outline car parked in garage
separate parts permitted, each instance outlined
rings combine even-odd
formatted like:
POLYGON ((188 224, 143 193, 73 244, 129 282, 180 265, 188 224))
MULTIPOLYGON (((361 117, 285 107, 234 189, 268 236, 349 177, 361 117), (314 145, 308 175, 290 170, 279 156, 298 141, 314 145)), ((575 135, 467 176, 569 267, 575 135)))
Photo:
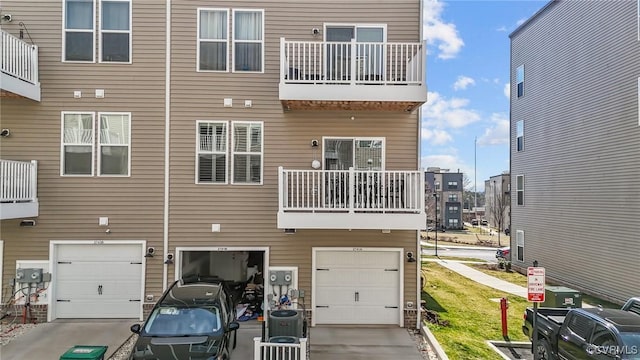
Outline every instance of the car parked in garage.
POLYGON ((142 324, 135 324, 131 326, 131 331, 139 335, 130 355, 129 360, 146 359, 230 359, 231 341, 235 348, 237 332, 239 325, 235 320, 235 309, 223 281, 192 277, 174 282, 166 291, 154 307, 146 321, 142 324))

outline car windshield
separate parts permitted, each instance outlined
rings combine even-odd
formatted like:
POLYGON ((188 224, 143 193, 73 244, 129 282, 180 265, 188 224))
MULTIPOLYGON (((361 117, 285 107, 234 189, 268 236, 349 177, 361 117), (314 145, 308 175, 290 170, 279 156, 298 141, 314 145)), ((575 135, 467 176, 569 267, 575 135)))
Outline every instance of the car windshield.
POLYGON ((636 332, 624 332, 620 334, 624 345, 620 350, 622 359, 640 360, 640 333, 636 332))
POLYGON ((211 307, 191 308, 185 307, 181 308, 177 307, 159 307, 155 309, 149 317, 144 329, 147 335, 154 336, 185 336, 208 335, 216 332, 221 329, 220 313, 218 307, 212 306, 211 307))

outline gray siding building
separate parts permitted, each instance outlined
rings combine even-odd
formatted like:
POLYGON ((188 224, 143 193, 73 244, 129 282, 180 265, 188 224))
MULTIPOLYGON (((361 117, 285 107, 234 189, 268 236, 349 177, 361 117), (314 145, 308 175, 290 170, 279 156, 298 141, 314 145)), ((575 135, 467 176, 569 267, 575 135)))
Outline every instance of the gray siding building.
POLYGON ((425 190, 427 221, 431 227, 435 224, 435 214, 437 214, 437 227, 443 229, 463 229, 463 223, 462 215, 463 211, 462 203, 463 193, 463 173, 457 172, 449 172, 449 170, 433 167, 426 170, 425 175, 425 190))
POLYGON ((548 282, 553 281, 618 302, 640 293, 640 235, 638 218, 640 213, 640 118, 639 109, 640 65, 639 6, 637 1, 552 1, 511 34, 511 99, 510 136, 512 201, 511 206, 512 259, 514 267, 528 267, 536 260, 546 269, 548 282))

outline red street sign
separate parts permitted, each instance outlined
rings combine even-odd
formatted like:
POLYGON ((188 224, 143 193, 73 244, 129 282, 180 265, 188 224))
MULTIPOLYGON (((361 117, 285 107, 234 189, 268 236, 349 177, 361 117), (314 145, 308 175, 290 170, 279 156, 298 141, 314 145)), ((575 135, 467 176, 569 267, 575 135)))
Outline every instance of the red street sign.
POLYGON ((527 280, 528 286, 527 293, 528 301, 533 302, 545 302, 545 269, 542 267, 527 267, 527 280))

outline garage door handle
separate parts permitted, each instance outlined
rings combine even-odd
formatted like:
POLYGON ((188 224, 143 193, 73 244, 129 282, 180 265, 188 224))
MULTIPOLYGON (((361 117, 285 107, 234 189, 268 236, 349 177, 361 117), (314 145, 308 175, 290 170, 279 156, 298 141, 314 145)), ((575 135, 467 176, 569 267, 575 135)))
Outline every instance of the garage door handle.
POLYGON ((138 299, 131 299, 128 301, 133 302, 139 302, 142 300, 138 299))
POLYGON ((359 292, 355 292, 355 301, 358 302, 359 300, 359 292))
POLYGON ((329 306, 319 305, 317 305, 316 308, 329 308, 329 306))
POLYGON ((70 264, 73 262, 67 261, 58 261, 58 264, 70 264))
POLYGON ((101 295, 102 295, 102 285, 98 285, 98 294, 101 295))
POLYGON ((60 302, 71 302, 71 300, 62 299, 58 299, 55 301, 60 302))
POLYGON ((398 306, 385 306, 385 308, 399 309, 398 308, 398 306))
POLYGON ((327 268, 318 268, 315 270, 320 271, 328 271, 331 269, 327 268))
POLYGON ((386 269, 383 271, 396 271, 396 272, 400 270, 396 269, 386 269))

